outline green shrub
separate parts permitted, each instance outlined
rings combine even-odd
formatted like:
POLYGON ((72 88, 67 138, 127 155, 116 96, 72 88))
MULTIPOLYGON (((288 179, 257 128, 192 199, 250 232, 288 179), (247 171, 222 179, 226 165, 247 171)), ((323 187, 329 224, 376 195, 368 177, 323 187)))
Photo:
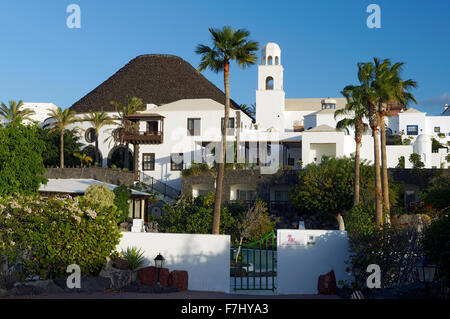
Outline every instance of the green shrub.
POLYGON ((425 231, 425 235, 423 239, 423 245, 426 255, 430 257, 438 263, 440 272, 447 286, 450 284, 450 217, 449 215, 450 211, 447 211, 447 213, 443 214, 433 221, 429 227, 425 231))
POLYGON ((120 223, 126 220, 129 215, 129 202, 131 195, 131 191, 125 185, 121 185, 121 186, 115 188, 113 192, 115 196, 114 200, 114 204, 121 212, 121 214, 119 218, 118 223, 120 223))
POLYGON ((420 155, 416 153, 412 153, 410 156, 409 160, 413 165, 413 169, 419 169, 424 167, 426 165, 421 161, 421 157, 420 155))
POLYGON ((104 207, 114 206, 114 202, 115 196, 114 192, 109 189, 105 184, 100 185, 96 184, 92 185, 90 185, 86 190, 84 195, 85 199, 92 202, 104 207))
POLYGON ((137 270, 143 266, 145 262, 144 252, 143 252, 139 249, 135 247, 128 247, 127 250, 122 252, 123 256, 127 260, 129 267, 132 271, 136 271, 137 270))
POLYGON ((26 278, 38 276, 42 279, 67 277, 66 269, 68 265, 75 264, 80 265, 82 276, 97 275, 104 264, 106 257, 111 254, 119 243, 120 235, 116 222, 118 211, 113 207, 102 207, 83 198, 51 199, 43 199, 39 197, 29 197, 16 196, 0 198, 0 256, 6 257, 9 265, 21 270, 21 277, 26 278))
POLYGON ((182 176, 185 177, 192 176, 196 176, 203 173, 212 171, 207 163, 192 163, 190 167, 182 171, 182 176))
POLYGON ((396 167, 396 168, 400 168, 404 169, 405 167, 405 158, 404 156, 400 156, 398 159, 398 163, 396 167))

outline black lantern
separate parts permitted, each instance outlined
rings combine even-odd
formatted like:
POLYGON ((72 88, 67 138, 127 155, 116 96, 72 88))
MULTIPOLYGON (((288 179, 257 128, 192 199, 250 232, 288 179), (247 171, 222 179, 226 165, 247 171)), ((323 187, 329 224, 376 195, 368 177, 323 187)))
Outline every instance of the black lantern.
POLYGON ((163 266, 165 260, 163 256, 160 254, 158 254, 154 260, 155 261, 155 265, 158 270, 158 281, 157 283, 159 287, 160 285, 160 271, 163 266))
POLYGON ((424 283, 425 283, 425 288, 426 298, 428 298, 429 292, 428 290, 429 284, 433 282, 436 273, 437 265, 428 257, 424 257, 416 264, 416 268, 419 275, 419 280, 424 283))

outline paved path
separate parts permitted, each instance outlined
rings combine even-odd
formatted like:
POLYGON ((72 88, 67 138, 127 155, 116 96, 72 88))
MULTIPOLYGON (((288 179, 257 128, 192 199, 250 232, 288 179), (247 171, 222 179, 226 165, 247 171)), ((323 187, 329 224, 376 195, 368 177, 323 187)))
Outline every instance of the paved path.
POLYGON ((215 292, 193 291, 164 294, 151 294, 139 293, 117 292, 87 293, 68 293, 56 295, 23 296, 17 297, 8 297, 15 299, 259 299, 336 299, 340 299, 340 297, 333 295, 259 295, 237 294, 230 294, 215 292))

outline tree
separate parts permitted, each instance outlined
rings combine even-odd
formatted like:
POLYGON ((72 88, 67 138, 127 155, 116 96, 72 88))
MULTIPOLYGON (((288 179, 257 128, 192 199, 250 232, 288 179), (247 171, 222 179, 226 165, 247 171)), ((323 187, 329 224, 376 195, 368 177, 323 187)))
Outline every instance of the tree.
POLYGON ((382 183, 384 206, 388 217, 390 213, 389 198, 388 176, 387 165, 386 142, 385 117, 387 115, 389 102, 397 102, 402 105, 407 106, 412 101, 417 104, 417 102, 413 96, 408 90, 417 87, 417 82, 410 79, 403 81, 400 75, 400 73, 404 63, 400 62, 392 65, 389 59, 386 59, 381 63, 380 59, 374 58, 374 77, 372 85, 373 86, 378 103, 378 111, 381 140, 381 156, 382 178, 382 183))
POLYGON ((419 169, 424 167, 426 165, 421 161, 421 157, 420 155, 416 153, 412 153, 409 158, 409 160, 413 165, 413 169, 419 169))
POLYGON ((250 34, 247 30, 242 29, 234 30, 231 26, 226 26, 221 29, 209 28, 209 32, 211 33, 213 42, 213 47, 206 46, 201 44, 197 46, 196 53, 202 56, 201 62, 198 69, 202 71, 209 68, 213 72, 218 73, 223 71, 224 75, 225 99, 225 107, 224 124, 222 128, 222 149, 216 182, 216 191, 212 234, 219 234, 220 222, 220 216, 222 196, 223 179, 225 166, 225 158, 227 131, 229 124, 230 98, 229 73, 230 69, 230 62, 235 60, 239 67, 244 68, 256 64, 257 60, 256 52, 259 48, 259 43, 247 39, 250 34))
POLYGON ((118 221, 119 223, 124 221, 128 218, 129 214, 129 202, 131 195, 131 190, 127 187, 125 185, 121 185, 121 186, 115 188, 113 192, 115 196, 114 200, 114 204, 121 212, 121 214, 118 221))
POLYGON ((358 78, 361 84, 362 93, 364 97, 365 104, 368 111, 369 123, 372 130, 372 134, 374 142, 374 158, 375 182, 376 204, 376 219, 380 226, 383 222, 382 189, 380 165, 380 145, 378 134, 379 122, 377 98, 372 85, 372 81, 374 77, 374 67, 373 63, 358 63, 358 78))
POLYGON ((337 123, 336 128, 343 129, 350 127, 354 127, 355 131, 355 135, 354 138, 356 143, 355 162, 355 171, 354 194, 354 198, 353 202, 354 206, 358 205, 360 200, 359 187, 360 189, 360 151, 362 136, 367 127, 367 125, 362 121, 368 116, 368 112, 364 104, 361 87, 357 86, 347 86, 341 93, 347 99, 347 103, 344 109, 337 110, 334 115, 335 119, 341 116, 351 115, 351 117, 347 117, 342 119, 337 123))
POLYGON ((95 145, 96 151, 95 158, 95 164, 101 166, 99 155, 99 145, 98 138, 100 133, 100 129, 108 125, 116 125, 116 123, 113 118, 109 116, 106 112, 102 111, 103 112, 92 112, 87 115, 84 116, 83 120, 90 123, 94 129, 95 133, 95 145))
POLYGON ((31 115, 35 115, 35 111, 27 108, 23 108, 24 105, 22 100, 19 100, 19 102, 11 101, 9 101, 9 106, 5 105, 2 101, 0 108, 0 116, 2 116, 5 120, 9 122, 13 122, 17 120, 20 122, 23 120, 30 120, 31 122, 31 115))
MULTIPOLYGON (((145 106, 143 104, 143 100, 139 98, 127 96, 124 104, 114 101, 110 101, 111 105, 115 106, 116 110, 120 115, 114 119, 119 120, 118 127, 112 131, 112 136, 116 144, 117 143, 124 144, 124 133, 127 132, 134 127, 133 122, 129 121, 126 117, 139 111, 145 110, 145 106)), ((124 168, 129 169, 129 142, 125 142, 126 150, 124 153, 124 168)))
POLYGON ((399 168, 404 169, 405 167, 405 158, 404 156, 400 156, 398 159, 398 163, 396 167, 397 168, 399 168))
POLYGON ((72 154, 75 155, 73 156, 79 159, 82 166, 86 165, 89 166, 93 161, 92 157, 91 157, 85 153, 81 153, 81 154, 77 152, 77 153, 72 154))
POLYGON ((115 207, 114 203, 115 195, 113 191, 112 191, 104 184, 98 185, 100 184, 93 184, 88 187, 85 191, 85 193, 84 198, 88 201, 94 204, 98 204, 101 207, 115 207))
POLYGON ((69 125, 79 122, 79 121, 76 117, 76 113, 68 108, 63 111, 60 107, 56 107, 47 114, 52 117, 55 121, 50 123, 51 129, 49 130, 49 134, 56 131, 59 131, 60 137, 60 167, 64 169, 64 135, 66 130, 69 125))
POLYGON ((244 112, 248 114, 252 117, 255 117, 256 115, 256 106, 255 104, 251 104, 249 107, 247 104, 241 104, 240 107, 244 112))
POLYGON ((44 144, 37 136, 37 126, 25 126, 20 123, 20 119, 16 119, 6 127, 0 127, 0 195, 17 194, 21 194, 28 195, 37 194, 41 184, 48 182, 45 178, 45 169, 41 155, 44 149, 44 144))
MULTIPOLYGON (((45 166, 59 166, 60 162, 60 135, 58 131, 49 132, 49 129, 36 126, 37 133, 38 137, 44 144, 44 149, 42 153, 42 158, 45 166)), ((79 142, 80 137, 79 136, 76 129, 66 129, 64 132, 64 161, 66 165, 72 166, 79 165, 79 160, 73 154, 79 151, 82 146, 82 143, 79 142)))

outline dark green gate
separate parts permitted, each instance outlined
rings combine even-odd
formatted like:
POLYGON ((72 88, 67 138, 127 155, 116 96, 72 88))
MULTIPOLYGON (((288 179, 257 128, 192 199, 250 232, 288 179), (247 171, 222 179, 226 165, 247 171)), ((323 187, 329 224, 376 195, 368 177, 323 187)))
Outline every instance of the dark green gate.
POLYGON ((233 290, 269 290, 274 291, 276 287, 276 236, 274 231, 261 239, 252 243, 242 244, 239 251, 239 245, 232 246, 230 257, 231 270, 230 274, 231 278, 231 285, 233 290), (240 255, 236 258, 238 251, 240 255))

